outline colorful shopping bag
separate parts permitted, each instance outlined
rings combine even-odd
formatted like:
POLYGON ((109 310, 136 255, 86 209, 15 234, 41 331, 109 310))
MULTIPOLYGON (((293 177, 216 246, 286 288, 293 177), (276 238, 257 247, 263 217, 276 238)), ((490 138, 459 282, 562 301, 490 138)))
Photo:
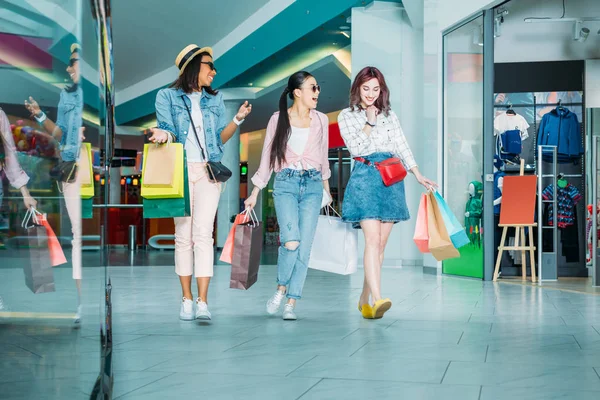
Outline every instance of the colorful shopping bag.
MULTIPOLYGON (((325 215, 319 215, 312 247, 308 267, 312 269, 343 275, 348 275, 356 272, 358 261, 358 231, 352 228, 352 224, 343 222, 341 216, 325 215)), ((330 205, 326 210, 332 209, 330 205)))
POLYGON ((80 154, 78 162, 78 179, 81 185, 80 191, 80 195, 82 199, 86 199, 94 197, 94 188, 93 171, 91 145, 90 143, 82 143, 80 154))
POLYGON ((183 186, 184 192, 184 196, 180 198, 165 198, 149 199, 143 198, 143 218, 163 218, 186 217, 191 216, 191 211, 187 164, 184 157, 183 167, 184 179, 185 184, 183 186))
POLYGON ((470 243, 467 233, 451 210, 447 203, 439 193, 440 192, 434 191, 434 196, 438 204, 438 208, 439 208, 449 236, 455 248, 460 248, 470 243))
POLYGON ((225 243, 220 257, 220 261, 231 264, 233 255, 234 248, 235 234, 236 226, 249 220, 248 214, 246 210, 236 216, 232 227, 228 235, 227 239, 225 243))
POLYGON ((427 206, 427 195, 422 193, 418 211, 413 239, 418 248, 420 252, 425 253, 429 253, 429 233, 428 229, 427 206))
POLYGON ((427 193, 427 214, 428 220, 429 246, 429 250, 436 260, 441 261, 447 259, 461 257, 458 251, 453 245, 446 229, 440 209, 433 193, 427 193))
POLYGON ((27 212, 22 224, 23 227, 28 230, 36 226, 43 227, 46 233, 50 264, 52 267, 67 263, 67 261, 59 241, 52 228, 47 220, 46 215, 31 207, 27 212))
POLYGON ((86 199, 82 198, 81 201, 81 211, 82 219, 92 219, 93 217, 93 196, 92 198, 88 198, 86 199))
POLYGON ((185 161, 185 157, 183 144, 179 143, 173 143, 165 145, 144 144, 144 159, 142 173, 142 179, 141 196, 146 199, 183 198, 184 194, 184 187, 187 182, 184 178, 183 170, 185 161))
POLYGON ((35 294, 50 292, 55 292, 55 285, 49 251, 48 244, 48 239, 45 227, 34 225, 26 229, 28 238, 29 262, 23 263, 23 268, 26 286, 35 294))
POLYGON ((248 290, 257 280, 262 250, 263 240, 262 224, 258 220, 252 211, 250 220, 236 226, 235 234, 234 251, 231 265, 230 288, 248 290))

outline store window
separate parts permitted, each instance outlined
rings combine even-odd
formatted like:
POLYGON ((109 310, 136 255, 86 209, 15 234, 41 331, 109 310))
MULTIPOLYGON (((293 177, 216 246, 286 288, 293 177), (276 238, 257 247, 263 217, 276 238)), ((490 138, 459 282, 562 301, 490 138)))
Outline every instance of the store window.
POLYGON ((463 221, 471 243, 459 249, 461 257, 443 261, 443 273, 478 278, 483 278, 483 240, 482 236, 483 190, 482 176, 483 172, 483 15, 444 35, 444 114, 445 184, 444 197, 455 215, 463 221))

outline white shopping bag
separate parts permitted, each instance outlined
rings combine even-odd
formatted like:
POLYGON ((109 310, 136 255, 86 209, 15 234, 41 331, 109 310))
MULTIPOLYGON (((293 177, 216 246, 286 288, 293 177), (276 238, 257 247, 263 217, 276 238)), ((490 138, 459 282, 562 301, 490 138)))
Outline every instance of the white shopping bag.
POLYGON ((321 215, 319 217, 310 257, 308 268, 337 274, 346 275, 354 273, 357 269, 358 249, 358 231, 352 228, 352 224, 343 222, 341 218, 329 215, 321 215))

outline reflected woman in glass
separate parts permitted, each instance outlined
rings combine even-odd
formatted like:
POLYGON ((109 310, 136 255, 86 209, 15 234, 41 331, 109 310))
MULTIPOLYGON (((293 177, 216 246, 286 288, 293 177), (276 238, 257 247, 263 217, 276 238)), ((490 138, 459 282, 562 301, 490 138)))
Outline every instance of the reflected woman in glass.
POLYGON ((350 100, 350 107, 342 110, 338 117, 339 128, 344 141, 355 162, 345 193, 342 214, 344 221, 352 223, 355 228, 361 228, 365 236, 364 275, 363 289, 359 299, 358 308, 365 319, 380 319, 392 304, 390 298, 383 298, 381 292, 381 269, 388 238, 395 223, 410 219, 405 196, 404 180, 389 186, 385 186, 379 171, 372 164, 394 157, 399 158, 407 171, 412 172, 417 181, 429 191, 437 185, 420 173, 397 116, 390 108, 390 93, 382 73, 376 67, 366 67, 358 73, 351 87, 350 100))
POLYGON ((71 49, 71 56, 66 70, 73 84, 60 92, 60 98, 58 106, 56 122, 51 121, 32 97, 25 101, 25 106, 44 131, 51 135, 60 145, 60 159, 59 166, 65 174, 60 178, 59 187, 63 194, 72 229, 73 238, 72 243, 72 276, 76 283, 78 294, 78 306, 75 321, 79 322, 81 318, 81 285, 82 273, 81 250, 81 209, 80 184, 77 176, 69 173, 73 168, 78 159, 83 137, 82 119, 83 105, 83 93, 80 83, 80 71, 79 60, 80 48, 79 44, 72 44, 71 49))
MULTIPOLYGON (((24 172, 19 163, 17 157, 17 151, 11 130, 10 123, 7 116, 4 111, 0 107, 0 172, 4 172, 9 182, 13 188, 18 189, 21 193, 25 207, 28 209, 33 206, 36 207, 37 203, 35 199, 31 196, 27 187, 29 180, 28 175, 24 172)), ((0 208, 3 200, 3 187, 1 179, 0 181, 0 208)), ((2 297, 0 297, 0 311, 2 311, 5 307, 2 297)))

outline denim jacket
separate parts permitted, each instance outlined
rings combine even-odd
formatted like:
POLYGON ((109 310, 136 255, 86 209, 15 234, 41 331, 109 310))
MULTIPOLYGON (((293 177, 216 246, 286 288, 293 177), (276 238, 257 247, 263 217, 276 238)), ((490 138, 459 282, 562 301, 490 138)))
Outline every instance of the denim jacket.
MULTIPOLYGON (((158 128, 168 131, 174 134, 177 142, 185 144, 189 134, 194 135, 193 131, 188 133, 190 125, 190 118, 186 108, 186 103, 191 112, 191 102, 184 91, 180 89, 166 88, 158 92, 155 104, 158 128)), ((208 160, 215 162, 221 161, 223 154, 223 144, 221 138, 221 132, 228 124, 225 107, 221 92, 214 96, 209 94, 203 88, 200 102, 200 106, 203 117, 203 124, 206 141, 206 147, 204 150, 207 154, 208 160)))
POLYGON ((56 125, 62 130, 62 137, 60 142, 61 154, 62 161, 76 161, 78 158, 81 144, 81 140, 79 132, 82 126, 83 100, 83 92, 80 85, 72 92, 63 89, 60 94, 60 98, 58 106, 56 125))

